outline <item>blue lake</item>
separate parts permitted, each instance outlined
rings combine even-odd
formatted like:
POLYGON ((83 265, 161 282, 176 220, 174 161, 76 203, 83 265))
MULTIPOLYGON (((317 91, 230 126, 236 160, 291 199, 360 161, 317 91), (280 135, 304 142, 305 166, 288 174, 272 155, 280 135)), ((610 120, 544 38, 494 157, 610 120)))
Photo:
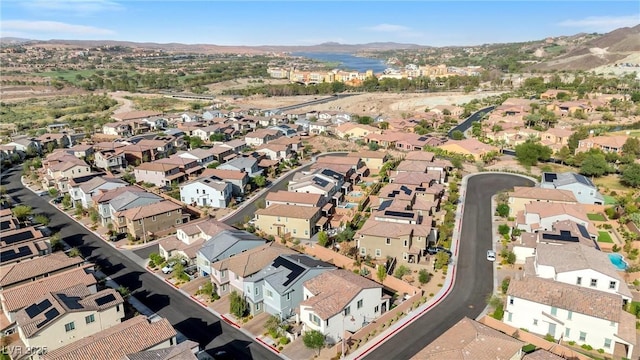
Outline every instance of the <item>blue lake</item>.
POLYGON ((380 73, 389 67, 383 60, 370 58, 359 57, 346 53, 333 53, 311 52, 295 52, 291 55, 298 56, 324 62, 337 62, 341 64, 337 68, 345 70, 353 70, 361 72, 365 72, 368 70, 372 70, 376 73, 380 73))

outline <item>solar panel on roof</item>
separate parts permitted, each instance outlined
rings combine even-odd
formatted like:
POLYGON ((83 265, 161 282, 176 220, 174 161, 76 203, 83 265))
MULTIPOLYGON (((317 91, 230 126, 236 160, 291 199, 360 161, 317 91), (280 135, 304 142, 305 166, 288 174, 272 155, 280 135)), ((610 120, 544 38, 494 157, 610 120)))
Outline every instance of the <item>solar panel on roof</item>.
POLYGON ((590 235, 587 230, 583 225, 579 224, 577 224, 577 227, 579 231, 584 238, 590 238, 590 235))
POLYGON ((7 236, 2 236, 2 241, 9 245, 27 240, 33 238, 34 238, 34 236, 30 230, 25 230, 27 231, 24 231, 7 236))
POLYGON ((33 318, 52 306, 51 302, 47 299, 45 299, 39 303, 33 304, 26 308, 25 307, 25 311, 30 318, 33 318))
POLYGON ((590 187, 594 187, 594 185, 591 181, 591 180, 584 176, 583 175, 575 174, 575 178, 578 182, 588 186, 590 187))
POLYGON ((401 190, 407 195, 411 194, 411 190, 405 186, 403 184, 400 188, 400 190, 401 190))
POLYGON ((547 182, 552 182, 556 180, 557 178, 557 174, 553 173, 544 173, 544 181, 547 182))
POLYGON ((45 313, 45 319, 37 325, 37 328, 40 328, 44 326, 49 322, 56 318, 60 313, 58 309, 54 308, 45 313))
POLYGON ((10 226, 10 222, 8 221, 4 221, 0 222, 0 230, 5 230, 9 228, 10 226))
POLYGON ((423 136, 423 137, 418 138, 419 141, 425 141, 429 138, 423 136))
POLYGON ((108 294, 106 295, 96 299, 95 301, 98 306, 101 306, 108 303, 116 300, 116 297, 112 294, 108 294))
POLYGON ((0 263, 1 263, 14 260, 20 258, 28 256, 33 254, 33 253, 30 247, 26 246, 21 246, 23 247, 19 247, 17 251, 14 249, 4 251, 0 253, 0 263))
POLYGON ((424 187, 418 187, 417 186, 416 191, 426 191, 426 188, 424 187))
POLYGON ((562 230, 561 230, 559 234, 555 234, 543 233, 542 237, 547 240, 560 241, 574 242, 578 242, 580 240, 576 237, 572 235, 570 231, 562 230))
POLYGON ((273 267, 277 268, 279 267, 283 267, 289 270, 291 272, 287 276, 287 280, 281 285, 286 286, 296 279, 304 270, 304 268, 295 264, 295 263, 286 259, 282 257, 277 257, 273 263, 273 267))
POLYGON ((70 296, 68 296, 64 294, 57 294, 57 296, 64 305, 69 309, 81 309, 84 307, 78 302, 82 299, 80 297, 70 296))
POLYGON ((322 187, 323 187, 327 186, 329 182, 323 179, 318 177, 314 177, 313 180, 316 184, 322 187))
POLYGON ((392 216, 406 218, 413 218, 415 214, 407 212, 401 212, 388 210, 383 213, 387 216, 392 216))

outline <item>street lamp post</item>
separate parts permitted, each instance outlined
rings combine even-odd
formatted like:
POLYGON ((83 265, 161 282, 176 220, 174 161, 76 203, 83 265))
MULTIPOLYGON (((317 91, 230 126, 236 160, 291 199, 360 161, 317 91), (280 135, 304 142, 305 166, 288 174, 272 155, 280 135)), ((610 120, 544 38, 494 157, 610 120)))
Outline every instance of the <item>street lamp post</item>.
MULTIPOLYGON (((347 319, 348 314, 344 314, 343 316, 342 327, 342 346, 341 359, 344 359, 345 357, 345 331, 346 333, 345 326, 345 322, 347 319)), ((348 321, 355 322, 355 319, 352 315, 348 321)))

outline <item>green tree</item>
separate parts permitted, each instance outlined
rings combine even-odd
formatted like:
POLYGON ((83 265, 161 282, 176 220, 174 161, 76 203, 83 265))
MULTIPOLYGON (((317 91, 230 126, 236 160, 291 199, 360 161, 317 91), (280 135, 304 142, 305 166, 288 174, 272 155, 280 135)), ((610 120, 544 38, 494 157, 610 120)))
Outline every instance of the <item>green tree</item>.
POLYGON ((640 138, 636 137, 632 137, 630 136, 623 145, 622 148, 622 152, 626 155, 631 155, 640 156, 640 138))
POLYGON ((636 188, 640 187, 640 164, 634 163, 625 166, 622 172, 621 177, 621 181, 627 185, 636 188))
POLYGON ((401 265, 397 267, 394 273, 394 277, 399 278, 397 279, 402 279, 402 277, 411 273, 411 269, 404 265, 401 265))
POLYGON ((448 264, 449 264, 450 258, 449 254, 443 251, 442 252, 438 252, 435 256, 435 268, 437 269, 441 269, 448 264))
POLYGON ((235 290, 230 293, 230 313, 239 318, 244 317, 248 309, 248 305, 247 302, 242 295, 238 294, 235 290))
POLYGON ((226 138, 225 134, 221 133, 215 133, 211 135, 210 134, 209 140, 212 142, 221 142, 226 140, 226 138))
POLYGON ((265 177, 262 175, 258 175, 254 177, 253 176, 252 180, 255 185, 259 188, 261 188, 265 186, 267 182, 266 177, 265 177))
POLYGON ((52 251, 56 251, 64 249, 63 248, 63 244, 61 240, 61 236, 60 233, 56 233, 52 235, 49 240, 52 248, 52 251))
POLYGON ((64 209, 68 209, 72 206, 70 194, 66 193, 63 198, 62 203, 64 209))
POLYGON ((610 166, 605 157, 605 155, 600 152, 589 152, 586 156, 582 162, 580 169, 580 173, 586 176, 594 176, 598 177, 606 174, 611 171, 610 166))
POLYGON ((382 265, 378 265, 376 275, 380 283, 383 283, 386 278, 387 274, 386 266, 382 265))
POLYGON ((431 278, 431 274, 425 269, 421 269, 419 272, 418 277, 420 284, 425 284, 429 282, 431 278))
POLYGON ((50 188, 48 191, 50 196, 54 198, 56 198, 57 197, 59 193, 57 189, 53 188, 50 188))
POLYGON ((317 355, 320 355, 320 350, 324 347, 325 343, 325 337, 320 331, 316 330, 311 330, 303 333, 303 342, 305 346, 310 349, 317 350, 317 355))
POLYGON ((81 255, 81 254, 78 248, 74 247, 70 249, 68 253, 68 256, 73 257, 77 257, 81 255))
POLYGON ((571 151, 568 146, 564 146, 559 150, 558 150, 554 156, 555 159, 560 160, 562 165, 564 165, 566 161, 570 158, 572 154, 571 151))
POLYGON ((502 280, 501 285, 501 290, 503 294, 506 294, 508 290, 508 288, 510 284, 511 278, 508 276, 507 276, 502 280))
POLYGON ((34 217, 34 222, 46 226, 48 226, 50 222, 50 220, 46 215, 42 214, 39 214, 34 217))
POLYGON ((502 236, 507 235, 510 233, 510 226, 506 224, 501 224, 500 226, 499 224, 498 231, 502 236))
POLYGON ((515 147, 516 159, 523 165, 528 166, 532 166, 536 165, 540 161, 544 161, 550 159, 552 153, 552 149, 546 146, 533 142, 528 141, 519 145, 515 147))
POLYGON ((451 138, 454 140, 460 140, 464 139, 464 134, 462 131, 458 130, 454 130, 451 134, 451 138))
POLYGON ((505 218, 509 215, 510 208, 509 207, 507 204, 501 203, 503 204, 499 204, 496 208, 496 212, 500 217, 505 218))
POLYGON ((368 145, 369 150, 373 151, 377 151, 379 148, 379 147, 378 143, 374 142, 369 142, 368 145))
POLYGON ((269 334, 273 339, 277 339, 279 337, 281 330, 281 321, 278 315, 271 315, 266 321, 264 325, 265 328, 269 334))
POLYGON ((194 136, 189 138, 189 144, 191 149, 193 149, 200 148, 203 144, 203 140, 198 137, 194 136))
POLYGON ((324 231, 320 231, 318 234, 318 244, 323 247, 326 247, 329 241, 329 238, 326 232, 324 231))
POLYGON ((15 217, 20 221, 24 221, 28 216, 32 215, 32 209, 30 206, 26 205, 17 205, 12 209, 12 213, 14 217, 15 217))

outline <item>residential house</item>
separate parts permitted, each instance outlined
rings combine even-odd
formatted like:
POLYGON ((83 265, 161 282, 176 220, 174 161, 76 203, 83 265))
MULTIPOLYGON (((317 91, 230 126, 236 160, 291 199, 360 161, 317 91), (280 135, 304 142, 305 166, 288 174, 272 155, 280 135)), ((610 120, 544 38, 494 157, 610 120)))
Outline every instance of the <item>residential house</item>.
POLYGON ((354 123, 345 123, 340 125, 335 128, 335 135, 340 138, 353 140, 357 139, 361 139, 365 138, 368 134, 381 134, 382 130, 378 128, 367 125, 360 124, 354 123))
POLYGON ((193 136, 200 138, 202 141, 209 142, 212 135, 217 134, 222 134, 226 126, 222 124, 214 124, 216 125, 211 125, 203 127, 196 128, 193 132, 193 136))
POLYGON ((136 143, 137 145, 143 147, 152 149, 154 154, 155 158, 163 158, 167 157, 171 155, 176 151, 174 146, 175 138, 171 136, 156 136, 152 139, 142 139, 136 143))
POLYGON ((576 153, 580 152, 584 152, 588 151, 592 149, 597 149, 601 150, 606 153, 611 152, 620 155, 624 154, 622 148, 629 138, 629 135, 610 135, 608 136, 591 136, 578 142, 578 146, 575 151, 576 153))
POLYGON ((292 180, 289 181, 288 188, 289 192, 304 193, 319 194, 325 197, 326 201, 336 205, 341 201, 343 196, 350 188, 350 184, 346 183, 342 174, 330 169, 323 168, 319 168, 311 171, 302 171, 295 174, 292 180))
POLYGON ((258 130, 245 134, 244 140, 248 146, 256 147, 267 143, 281 136, 283 134, 279 130, 269 129, 258 129, 258 130))
POLYGON ((356 232, 355 237, 360 256, 364 257, 369 256, 375 259, 391 257, 399 261, 419 263, 429 244, 437 239, 437 230, 431 227, 432 220, 428 217, 422 220, 422 224, 417 224, 417 215, 411 211, 383 210, 377 215, 367 220, 360 230, 356 232))
POLYGON ((308 193, 299 193, 281 190, 277 191, 268 192, 266 198, 266 208, 276 204, 293 205, 303 207, 322 207, 327 202, 326 198, 320 194, 308 193))
POLYGON ((186 174, 180 170, 180 166, 176 164, 161 163, 155 162, 151 162, 149 163, 143 163, 134 169, 134 174, 137 182, 151 183, 159 187, 171 186, 172 182, 180 182, 186 178, 186 174))
POLYGON ((78 196, 72 196, 72 199, 79 203, 84 209, 90 209, 93 205, 93 196, 97 195, 100 192, 124 187, 128 185, 127 183, 119 179, 103 176, 99 176, 93 178, 90 180, 79 185, 77 188, 73 188, 70 192, 78 196))
POLYGON ((41 145, 43 149, 50 149, 65 148, 70 147, 69 140, 65 133, 46 133, 36 138, 36 139, 41 145))
POLYGON ((50 254, 38 257, 31 260, 8 264, 3 264, 0 268, 0 290, 5 290, 40 279, 52 276, 56 274, 83 266, 84 260, 80 257, 71 257, 63 252, 55 252, 50 254))
POLYGON ((200 177, 181 185, 180 188, 180 193, 181 201, 192 206, 198 206, 218 208, 226 208, 231 198, 232 192, 232 187, 231 183, 226 182, 214 176, 210 176, 206 177, 200 177))
POLYGON ((106 191, 102 191, 93 197, 93 204, 97 209, 101 219, 101 225, 106 226, 111 222, 113 213, 145 205, 153 204, 161 201, 163 198, 157 195, 150 193, 139 187, 135 186, 126 186, 106 191))
POLYGON ((309 132, 313 134, 325 134, 331 132, 333 125, 330 121, 317 121, 313 122, 313 121, 309 123, 309 132))
POLYGON ((138 165, 144 163, 157 159, 159 155, 156 148, 144 145, 132 144, 125 144, 127 145, 118 148, 117 152, 124 154, 126 162, 130 164, 138 165))
POLYGON ((235 196, 239 196, 244 195, 246 189, 249 182, 249 177, 246 172, 242 171, 220 169, 219 167, 215 169, 205 169, 201 175, 201 177, 213 177, 231 184, 232 188, 232 194, 235 196))
POLYGON ((431 186, 432 184, 437 183, 440 177, 437 173, 427 173, 405 172, 399 172, 393 171, 389 176, 389 182, 394 183, 405 185, 427 186, 431 186))
MULTIPOLYGON (((465 316, 415 355, 412 359, 419 360, 462 359, 478 359, 486 357, 494 359, 515 360, 524 359, 522 349, 525 344, 524 342, 472 319, 465 316)), ((557 360, 550 357, 543 359, 550 360, 557 360)))
POLYGON ((575 131, 561 127, 552 127, 554 128, 549 128, 543 133, 541 133, 541 143, 551 147, 554 147, 558 149, 564 146, 568 146, 570 137, 575 131))
POLYGON ((20 339, 27 348, 44 349, 42 353, 53 351, 61 347, 119 324, 124 316, 124 301, 120 294, 114 289, 108 289, 93 293, 82 283, 68 289, 52 292, 41 298, 31 305, 19 311, 16 315, 16 322, 20 339))
POLYGON ((146 350, 128 354, 123 357, 122 360, 145 360, 151 358, 159 360, 198 360, 197 354, 204 354, 200 349, 199 343, 189 340, 185 340, 177 344, 171 345, 169 347, 158 349, 146 350))
POLYGON ((244 279, 249 277, 255 274, 271 263, 278 257, 282 255, 293 254, 297 254, 297 252, 276 242, 269 242, 253 248, 231 257, 214 262, 211 266, 213 270, 211 277, 212 282, 217 285, 219 295, 223 296, 234 290, 243 293, 245 288, 244 279))
POLYGON ((197 122, 201 121, 201 116, 198 114, 190 112, 186 112, 180 115, 182 122, 190 123, 193 122, 197 122))
POLYGON ((281 137, 277 139, 271 141, 268 145, 281 145, 288 146, 289 152, 296 153, 300 157, 303 155, 304 145, 300 136, 295 136, 293 137, 281 137))
POLYGON ((258 167, 258 160, 253 157, 247 157, 241 156, 230 160, 227 162, 218 166, 217 169, 224 170, 230 170, 244 172, 250 177, 254 177, 262 174, 263 170, 258 167))
POLYGON ((205 166, 213 161, 217 161, 216 157, 211 149, 197 148, 187 151, 178 151, 175 155, 182 158, 194 160, 201 166, 205 166))
POLYGON ((167 164, 171 165, 175 165, 179 166, 179 171, 186 174, 187 178, 193 178, 197 177, 202 173, 204 169, 196 160, 182 157, 175 154, 167 158, 164 158, 156 160, 155 163, 167 164))
POLYGON ((389 161, 391 158, 389 154, 384 152, 374 151, 359 151, 357 152, 352 152, 347 155, 349 157, 358 157, 363 161, 367 168, 376 174, 380 171, 385 162, 389 161))
POLYGON ((268 159, 273 160, 283 160, 289 158, 291 153, 291 146, 282 144, 275 144, 272 142, 267 144, 261 145, 257 147, 256 152, 260 154, 264 154, 268 159))
POLYGON ((503 322, 516 328, 525 328, 531 333, 543 335, 548 334, 555 339, 574 342, 578 345, 588 345, 595 349, 602 349, 607 354, 630 358, 636 344, 635 316, 625 311, 622 306, 623 302, 620 295, 605 292, 537 277, 526 277, 522 280, 512 279, 507 290, 507 298, 503 322))
POLYGON ((49 238, 44 236, 41 230, 37 230, 35 227, 31 226, 30 227, 20 228, 13 230, 3 231, 0 238, 0 264, 8 264, 23 261, 51 253, 51 246, 49 238))
POLYGON ((114 120, 119 121, 123 121, 142 120, 154 117, 158 117, 164 115, 160 112, 148 110, 138 110, 140 111, 121 112, 123 113, 114 114, 111 116, 114 120))
POLYGON ((596 204, 600 205, 604 204, 604 197, 600 194, 596 185, 588 178, 579 174, 571 172, 558 173, 544 172, 540 184, 540 188, 571 190, 580 204, 596 204))
POLYGON ((343 176, 345 182, 349 182, 353 184, 357 183, 362 176, 369 176, 369 170, 361 159, 356 157, 336 156, 324 156, 317 158, 315 163, 311 166, 311 170, 323 169, 329 169, 343 176))
POLYGON ((25 135, 17 136, 12 137, 11 141, 5 145, 14 147, 16 151, 26 154, 32 153, 33 154, 37 154, 42 151, 42 147, 39 141, 35 138, 29 137, 25 135))
POLYGON ((176 234, 163 238, 159 240, 159 254, 167 260, 173 257, 179 257, 187 259, 191 262, 195 263, 196 256, 197 252, 207 240, 225 230, 233 230, 233 227, 227 225, 212 218, 206 218, 195 221, 189 222, 183 225, 176 227, 176 234))
POLYGON ((527 258, 535 256, 537 248, 539 244, 566 245, 564 244, 579 244, 601 250, 596 239, 597 234, 591 234, 584 225, 571 220, 563 220, 554 222, 551 230, 543 230, 532 233, 524 232, 516 239, 512 249, 516 256, 516 264, 524 264, 527 260, 527 258))
POLYGON ((385 130, 384 133, 379 134, 373 133, 368 134, 365 138, 366 143, 373 143, 377 144, 380 148, 385 149, 397 149, 396 142, 403 140, 406 133, 385 130))
POLYGON ((49 155, 43 162, 43 167, 42 171, 44 175, 42 178, 42 185, 44 189, 55 188, 61 193, 65 193, 68 191, 67 180, 91 174, 91 167, 83 160, 79 159, 72 155, 65 152, 56 152, 49 155))
POLYGON ((559 203, 566 204, 577 204, 578 202, 574 194, 570 190, 554 189, 535 187, 529 187, 515 186, 509 194, 508 204, 509 206, 509 216, 516 216, 520 211, 524 211, 526 205, 532 202, 559 203))
MULTIPOLYGON (((43 355, 42 360, 74 360, 83 358, 97 360, 129 359, 127 360, 160 359, 158 353, 163 349, 171 349, 177 342, 177 333, 167 319, 153 321, 142 315, 138 315, 102 331, 71 343, 43 355), (155 350, 150 356, 133 357, 144 350, 155 350)), ((193 354, 189 357, 171 358, 177 360, 187 359, 192 360, 193 354)), ((188 346, 194 348, 190 341, 184 341, 188 346)))
POLYGON ((607 254, 602 252, 595 248, 578 243, 570 243, 560 246, 548 243, 541 243, 537 246, 535 255, 527 259, 527 266, 525 266, 525 276, 536 276, 568 284, 618 295, 622 297, 623 305, 631 301, 633 297, 625 280, 611 262, 607 254))
POLYGON ((301 207, 293 205, 275 204, 263 209, 258 209, 255 213, 255 223, 256 229, 263 231, 265 234, 274 236, 283 237, 288 234, 293 238, 304 239, 309 239, 317 232, 323 229, 327 221, 327 217, 323 217, 319 207, 301 207))
POLYGON ((327 271, 305 282, 303 286, 303 292, 304 300, 300 303, 299 318, 303 325, 303 332, 312 330, 316 330, 324 334, 329 343, 337 343, 349 336, 345 332, 354 333, 384 313, 390 306, 388 297, 383 297, 382 285, 348 270, 340 269, 331 271, 327 271))
POLYGON ((474 138, 468 138, 470 139, 458 140, 449 140, 445 143, 437 147, 450 153, 459 154, 472 158, 477 161, 481 160, 484 155, 491 152, 498 152, 499 148, 491 145, 485 144, 481 142, 474 138))
POLYGON ((213 269, 212 264, 223 259, 225 259, 265 244, 265 240, 245 231, 232 229, 228 230, 224 230, 209 238, 196 253, 196 261, 198 273, 204 276, 208 276, 213 273, 213 269))
POLYGON ((208 121, 212 121, 210 120, 225 118, 224 114, 219 110, 207 110, 209 111, 205 111, 202 115, 203 120, 208 121))
POLYGON ((446 142, 443 138, 435 137, 427 135, 422 135, 411 133, 402 133, 400 137, 395 141, 395 146, 397 150, 408 151, 420 151, 424 150, 428 146, 435 147, 440 146, 446 142))
POLYGON ((74 267, 55 274, 37 279, 3 290, 0 294, 0 299, 2 306, 2 310, 9 323, 15 322, 17 313, 22 309, 32 305, 37 302, 40 298, 47 295, 48 293, 63 290, 81 283, 93 293, 97 291, 97 281, 93 275, 94 270, 92 264, 86 264, 79 267, 74 267))
POLYGON ((146 241, 150 240, 159 233, 159 235, 183 223, 186 217, 187 220, 189 215, 183 215, 182 210, 182 206, 167 200, 163 200, 149 205, 144 205, 115 212, 112 215, 112 222, 114 225, 114 230, 119 233, 126 233, 134 238, 146 241))
POLYGON ((247 143, 242 139, 235 139, 223 143, 221 146, 231 148, 234 153, 239 154, 243 152, 247 147, 247 143))
POLYGON ((293 316, 299 305, 304 300, 303 293, 303 283, 327 271, 335 270, 334 266, 304 254, 287 254, 278 256, 270 264, 251 276, 244 278, 244 295, 249 304, 251 314, 256 315, 264 311, 277 316, 283 320, 287 319, 293 316))
POLYGON ((102 150, 94 153, 94 163, 97 168, 103 169, 108 171, 126 168, 127 164, 126 159, 124 153, 116 150, 102 150))
POLYGON ((214 147, 208 150, 209 152, 213 154, 214 158, 215 161, 219 163, 223 163, 228 161, 236 157, 237 155, 232 148, 227 147, 222 145, 215 145, 214 147))
POLYGON ((545 203, 537 202, 533 202, 525 205, 525 210, 517 213, 515 224, 517 228, 528 232, 539 231, 549 231, 553 229, 553 224, 558 221, 569 220, 573 221, 585 227, 588 233, 597 236, 596 228, 588 218, 585 209, 579 204, 545 203))
POLYGON ((115 122, 111 123, 103 124, 102 131, 103 134, 117 137, 122 138, 127 138, 133 135, 132 129, 130 124, 125 122, 115 122))

